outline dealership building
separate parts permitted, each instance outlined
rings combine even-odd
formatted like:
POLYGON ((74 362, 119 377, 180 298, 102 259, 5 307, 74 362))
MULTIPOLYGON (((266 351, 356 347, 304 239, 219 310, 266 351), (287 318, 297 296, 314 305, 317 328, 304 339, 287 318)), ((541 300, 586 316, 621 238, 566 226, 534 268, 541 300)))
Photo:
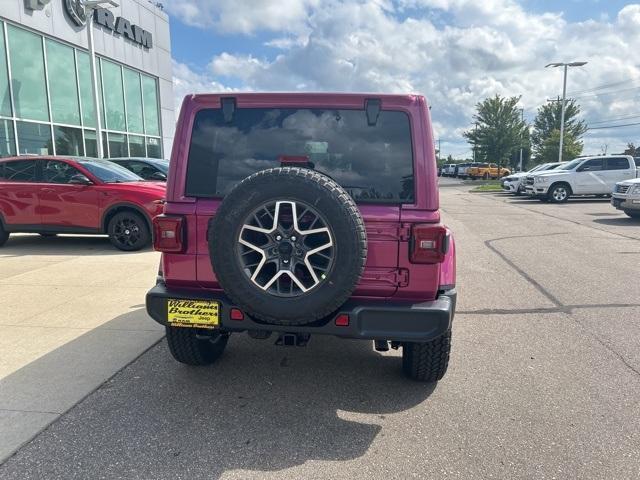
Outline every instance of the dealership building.
POLYGON ((0 156, 19 155, 68 155, 116 157, 131 156, 169 158, 175 125, 169 21, 160 4, 146 0, 127 0, 82 2, 78 0, 0 0, 0 156), (102 136, 102 149, 96 140, 102 136))

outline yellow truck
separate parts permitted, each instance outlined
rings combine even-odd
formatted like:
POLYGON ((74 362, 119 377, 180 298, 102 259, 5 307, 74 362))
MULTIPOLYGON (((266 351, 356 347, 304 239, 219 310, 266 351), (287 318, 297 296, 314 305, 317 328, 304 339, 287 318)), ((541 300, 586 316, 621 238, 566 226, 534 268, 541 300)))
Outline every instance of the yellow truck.
POLYGON ((502 167, 499 168, 496 164, 492 163, 481 163, 476 166, 469 167, 467 170, 467 176, 473 180, 480 179, 496 179, 510 174, 511 172, 509 169, 502 167))

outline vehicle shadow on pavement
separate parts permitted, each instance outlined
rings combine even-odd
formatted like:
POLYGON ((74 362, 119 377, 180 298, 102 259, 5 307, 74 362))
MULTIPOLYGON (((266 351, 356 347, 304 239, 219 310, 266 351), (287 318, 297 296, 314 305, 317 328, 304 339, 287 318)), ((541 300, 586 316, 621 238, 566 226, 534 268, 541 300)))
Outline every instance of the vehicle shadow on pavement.
MULTIPOLYGON (((12 234, 7 242, 0 250, 0 255, 13 257, 29 255, 37 256, 42 255, 53 256, 57 255, 64 256, 86 256, 125 255, 131 253, 118 250, 111 244, 107 236, 103 235, 99 236, 87 235, 88 236, 66 235, 59 235, 51 237, 42 237, 36 234, 12 234)), ((151 251, 151 247, 140 250, 142 252, 151 251)))
POLYGON ((594 219, 593 222, 599 224, 613 226, 632 227, 637 229, 640 224, 640 218, 631 218, 625 215, 615 218, 602 218, 594 219))
POLYGON ((189 367, 175 362, 169 354, 165 339, 75 407, 5 464, 8 473, 47 467, 45 474, 70 478, 89 478, 93 476, 161 478, 218 478, 226 471, 239 469, 254 472, 282 470, 311 461, 347 461, 364 455, 380 432, 386 415, 407 410, 425 401, 434 390, 434 385, 415 382, 402 377, 400 357, 375 353, 370 343, 315 336, 307 347, 275 347, 275 336, 268 340, 251 340, 244 334, 232 335, 226 352, 217 364, 207 367, 189 367))

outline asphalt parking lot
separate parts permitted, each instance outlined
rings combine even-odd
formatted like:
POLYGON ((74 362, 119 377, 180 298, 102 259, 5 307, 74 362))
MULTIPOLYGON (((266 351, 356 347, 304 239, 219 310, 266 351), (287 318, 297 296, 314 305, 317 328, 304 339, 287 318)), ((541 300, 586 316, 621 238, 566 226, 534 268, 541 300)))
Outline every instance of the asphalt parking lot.
POLYGON ((50 340, 41 349, 3 363, 0 412, 8 425, 11 412, 47 411, 42 399, 86 376, 85 393, 58 405, 42 426, 54 422, 0 466, 0 478, 216 478, 229 479, 400 478, 604 478, 631 479, 640 477, 640 300, 640 224, 613 209, 606 200, 586 199, 557 206, 500 194, 475 194, 457 180, 441 179, 441 202, 444 218, 455 233, 458 253, 458 303, 449 373, 435 388, 401 378, 399 352, 375 353, 369 343, 314 337, 307 348, 286 348, 241 336, 232 337, 222 361, 208 368, 189 368, 173 362, 162 339, 149 349, 162 335, 142 311, 145 288, 153 282, 157 261, 156 253, 120 254, 95 239, 50 239, 27 238, 11 240, 0 252, 2 352, 17 344, 36 342, 47 328, 78 329, 50 340), (67 374, 48 378, 54 370, 47 357, 66 365, 67 374), (23 330, 5 339, 13 323, 23 330), (129 345, 121 356, 120 343, 129 345), (33 284, 46 275, 47 283, 33 284), (16 389, 27 393, 10 397, 16 389), (80 340, 96 335, 90 343, 80 340))

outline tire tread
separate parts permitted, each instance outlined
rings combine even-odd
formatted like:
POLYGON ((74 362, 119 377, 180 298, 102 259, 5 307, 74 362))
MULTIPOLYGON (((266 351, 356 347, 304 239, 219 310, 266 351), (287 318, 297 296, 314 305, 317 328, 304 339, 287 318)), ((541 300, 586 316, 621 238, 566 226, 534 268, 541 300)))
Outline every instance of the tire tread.
POLYGON ((418 381, 431 382, 436 382, 441 379, 447 371, 451 345, 451 331, 449 331, 439 337, 429 342, 421 343, 417 343, 407 342, 403 344, 403 371, 408 377, 418 381))
POLYGON ((169 349, 173 357, 178 361, 185 364, 197 366, 211 364, 221 356, 227 344, 228 336, 222 335, 214 342, 207 340, 197 338, 196 331, 186 328, 166 326, 166 336, 169 349))

